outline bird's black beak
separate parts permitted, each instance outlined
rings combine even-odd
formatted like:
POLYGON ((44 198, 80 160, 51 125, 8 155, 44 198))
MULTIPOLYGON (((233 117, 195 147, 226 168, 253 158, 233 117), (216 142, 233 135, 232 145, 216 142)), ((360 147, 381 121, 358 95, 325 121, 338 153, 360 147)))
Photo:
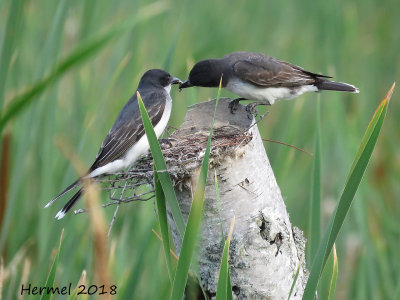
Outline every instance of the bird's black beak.
POLYGON ((191 81, 187 80, 186 81, 180 84, 179 89, 180 91, 185 88, 192 87, 193 85, 189 82, 191 81))
POLYGON ((179 78, 174 77, 171 79, 171 83, 172 85, 175 84, 180 84, 181 86, 182 82, 179 78))

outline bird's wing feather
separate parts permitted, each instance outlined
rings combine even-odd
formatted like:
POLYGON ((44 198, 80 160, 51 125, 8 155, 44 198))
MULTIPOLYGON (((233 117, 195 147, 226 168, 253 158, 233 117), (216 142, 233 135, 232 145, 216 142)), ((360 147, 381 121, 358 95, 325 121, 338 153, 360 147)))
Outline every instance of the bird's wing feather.
POLYGON ((256 56, 249 59, 242 59, 233 64, 233 68, 235 75, 244 80, 256 85, 263 87, 295 87, 303 85, 315 83, 317 77, 328 77, 326 76, 309 72, 295 65, 278 60, 268 56, 256 56))
MULTIPOLYGON (((136 94, 125 106, 118 117, 99 150, 95 161, 90 169, 92 171, 109 163, 117 159, 121 159, 127 152, 145 133, 138 105, 136 94)), ((157 125, 163 114, 166 101, 154 101, 161 96, 160 93, 141 94, 153 126, 157 125)))

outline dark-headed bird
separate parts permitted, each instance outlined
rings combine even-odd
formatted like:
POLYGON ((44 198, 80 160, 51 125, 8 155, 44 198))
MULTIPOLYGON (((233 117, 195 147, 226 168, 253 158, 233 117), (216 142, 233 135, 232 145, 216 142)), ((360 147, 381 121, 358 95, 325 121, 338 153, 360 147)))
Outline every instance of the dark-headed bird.
POLYGON ((330 81, 328 76, 307 71, 301 67, 274 58, 263 54, 250 52, 236 52, 226 55, 220 59, 209 59, 203 60, 195 64, 190 72, 188 79, 180 85, 180 89, 196 86, 205 87, 218 87, 222 76, 222 87, 240 96, 230 103, 231 112, 234 113, 240 100, 253 100, 258 101, 254 104, 271 105, 282 99, 291 99, 300 95, 306 92, 316 92, 324 90, 344 91, 345 92, 358 93, 359 91, 355 86, 345 83, 330 81))
MULTIPOLYGON (((74 188, 82 185, 83 179, 96 177, 104 174, 116 172, 132 165, 138 158, 149 150, 149 145, 141 118, 136 91, 134 94, 121 110, 117 118, 102 144, 96 157, 95 160, 84 177, 78 179, 48 203, 45 207, 49 206, 56 200, 74 188)), ((168 72, 157 69, 153 69, 144 73, 139 83, 137 90, 140 94, 150 118, 156 134, 157 138, 162 134, 166 127, 170 117, 172 105, 172 100, 170 96, 171 85, 183 83, 179 79, 171 76, 168 72)), ((82 192, 82 186, 57 214, 55 219, 62 219, 81 196, 82 192)))

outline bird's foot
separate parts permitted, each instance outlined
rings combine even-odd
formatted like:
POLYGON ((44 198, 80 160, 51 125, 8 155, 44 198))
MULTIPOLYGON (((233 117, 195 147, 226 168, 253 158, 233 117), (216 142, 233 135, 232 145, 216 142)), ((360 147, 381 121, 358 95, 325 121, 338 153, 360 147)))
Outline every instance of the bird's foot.
POLYGON ((251 120, 256 117, 257 117, 258 113, 257 107, 258 105, 258 103, 251 103, 247 105, 246 105, 245 109, 247 112, 247 117, 251 120))
POLYGON ((236 110, 237 111, 239 104, 240 101, 243 100, 247 100, 244 98, 237 98, 231 101, 230 102, 228 107, 229 107, 232 114, 235 114, 236 110))
POLYGON ((271 104, 268 102, 254 102, 254 103, 247 104, 245 108, 248 114, 247 115, 250 120, 254 118, 252 117, 257 117, 258 115, 258 113, 257 106, 262 105, 266 105, 270 106, 271 104))

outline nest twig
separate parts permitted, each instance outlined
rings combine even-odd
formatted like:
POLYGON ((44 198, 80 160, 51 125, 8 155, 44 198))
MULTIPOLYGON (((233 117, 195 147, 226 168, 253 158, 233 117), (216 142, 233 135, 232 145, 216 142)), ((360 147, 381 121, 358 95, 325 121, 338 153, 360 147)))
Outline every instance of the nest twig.
MULTIPOLYGON (((117 205, 134 201, 147 201, 154 197, 153 173, 153 161, 150 153, 137 161, 131 168, 121 172, 111 174, 95 179, 101 185, 101 189, 108 191, 110 201, 102 205, 102 207, 117 205)), ((162 152, 168 166, 168 172, 171 176, 174 186, 180 185, 191 177, 194 170, 201 166, 203 159, 208 138, 210 132, 202 131, 186 134, 182 134, 183 131, 177 130, 167 140, 161 141, 162 152)), ((225 157, 233 154, 238 147, 245 145, 250 141, 252 137, 248 131, 244 131, 232 126, 227 125, 214 129, 211 146, 210 157, 210 167, 218 166, 225 157)), ((75 211, 75 214, 86 212, 84 208, 75 211)), ((117 216, 115 212, 113 219, 117 216)))

